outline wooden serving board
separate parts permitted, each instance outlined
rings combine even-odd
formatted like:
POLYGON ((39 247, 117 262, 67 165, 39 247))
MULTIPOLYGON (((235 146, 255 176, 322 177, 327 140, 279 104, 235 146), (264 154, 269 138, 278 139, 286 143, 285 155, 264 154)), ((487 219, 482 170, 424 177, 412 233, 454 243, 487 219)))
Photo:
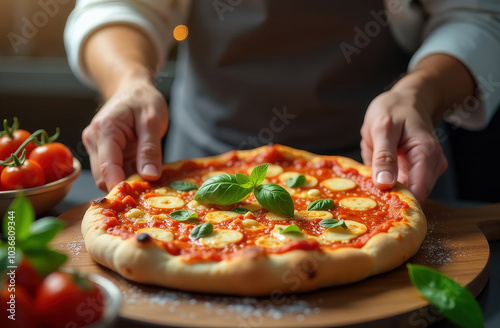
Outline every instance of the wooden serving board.
MULTIPOLYGON (((133 283, 122 278, 115 273, 93 262, 86 251, 80 231, 80 221, 89 204, 83 204, 61 215, 67 226, 58 236, 53 244, 55 248, 66 252, 70 257, 66 267, 99 274, 113 281, 122 290, 123 300, 119 327, 136 326, 139 322, 170 327, 361 327, 370 327, 390 326, 395 327, 413 327, 430 323, 439 317, 411 284, 405 264, 394 270, 350 285, 325 289, 305 294, 285 295, 279 293, 263 298, 211 295, 185 292, 133 283)), ((476 297, 488 281, 489 240, 500 239, 500 204, 467 208, 449 208, 430 200, 424 207, 428 222, 428 235, 420 250, 409 262, 430 266, 450 276, 469 289, 476 297)), ((299 284, 302 273, 298 271, 287 278, 294 284, 299 284)))

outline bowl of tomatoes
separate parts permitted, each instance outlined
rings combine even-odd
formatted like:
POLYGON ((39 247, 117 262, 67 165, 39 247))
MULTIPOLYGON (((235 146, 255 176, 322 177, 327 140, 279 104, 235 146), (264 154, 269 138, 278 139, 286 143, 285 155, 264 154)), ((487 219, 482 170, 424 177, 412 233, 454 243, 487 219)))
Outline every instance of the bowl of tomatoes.
POLYGON ((5 213, 10 205, 13 201, 18 193, 21 192, 30 200, 33 205, 36 215, 43 214, 58 204, 67 194, 70 190, 73 182, 79 175, 81 171, 81 164, 76 158, 72 158, 72 172, 66 176, 55 181, 41 185, 41 186, 22 189, 8 190, 0 191, 0 214, 5 213))
POLYGON ((73 182, 79 175, 81 171, 81 164, 73 155, 69 148, 63 144, 55 141, 59 134, 59 130, 50 138, 45 130, 38 130, 33 133, 17 128, 17 119, 14 124, 10 129, 4 121, 4 130, 0 134, 0 214, 4 214, 18 193, 22 193, 30 200, 37 215, 43 214, 61 201, 69 191, 73 182))

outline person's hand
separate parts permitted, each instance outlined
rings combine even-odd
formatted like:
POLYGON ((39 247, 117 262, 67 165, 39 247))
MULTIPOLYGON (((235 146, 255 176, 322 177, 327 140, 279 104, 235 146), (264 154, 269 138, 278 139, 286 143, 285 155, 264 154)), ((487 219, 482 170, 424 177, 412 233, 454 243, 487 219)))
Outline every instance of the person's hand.
POLYGON ((148 79, 137 79, 131 81, 123 82, 117 90, 99 111, 93 119, 91 123, 83 132, 82 139, 90 158, 91 169, 97 186, 103 190, 109 190, 115 185, 130 175, 137 172, 146 180, 155 180, 160 178, 162 159, 161 139, 166 132, 168 125, 168 111, 165 99, 148 79))
POLYGON ((416 90, 401 88, 392 88, 394 89, 380 95, 372 101, 367 110, 361 132, 362 139, 361 144, 362 156, 365 164, 372 166, 372 176, 375 186, 381 189, 388 189, 394 186, 397 180, 404 184, 414 195, 418 201, 422 204, 429 194, 438 178, 447 169, 447 162, 439 143, 433 132, 433 124, 429 110, 429 104, 417 94, 416 90))

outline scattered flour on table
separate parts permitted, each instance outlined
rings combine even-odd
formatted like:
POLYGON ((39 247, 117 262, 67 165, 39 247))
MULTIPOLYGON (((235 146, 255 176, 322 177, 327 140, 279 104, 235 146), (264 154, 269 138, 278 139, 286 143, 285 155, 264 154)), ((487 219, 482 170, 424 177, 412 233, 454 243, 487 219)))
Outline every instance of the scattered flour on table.
MULTIPOLYGON (((427 235, 421 246, 419 251, 415 258, 418 258, 423 265, 443 265, 452 262, 452 258, 463 255, 450 247, 452 241, 450 237, 447 233, 441 233, 439 234, 435 233, 436 223, 437 217, 436 219, 428 221, 428 230, 427 235)), ((455 240, 455 246, 462 246, 461 242, 457 245, 455 240)))
POLYGON ((78 256, 83 251, 81 250, 85 250, 84 242, 83 240, 79 240, 65 245, 65 251, 70 257, 72 261, 78 261, 78 256))
POLYGON ((324 301, 320 298, 313 302, 304 300, 295 295, 282 295, 267 298, 245 297, 222 296, 206 295, 167 290, 163 290, 152 292, 144 290, 137 286, 131 285, 126 291, 122 291, 122 295, 125 302, 129 304, 149 304, 153 306, 164 306, 169 313, 176 313, 181 319, 195 319, 201 308, 205 313, 229 318, 235 316, 242 320, 261 320, 265 317, 277 320, 281 319, 286 316, 294 316, 297 321, 304 321, 307 317, 321 312, 320 304, 324 301), (190 307, 194 308, 190 311, 190 307))

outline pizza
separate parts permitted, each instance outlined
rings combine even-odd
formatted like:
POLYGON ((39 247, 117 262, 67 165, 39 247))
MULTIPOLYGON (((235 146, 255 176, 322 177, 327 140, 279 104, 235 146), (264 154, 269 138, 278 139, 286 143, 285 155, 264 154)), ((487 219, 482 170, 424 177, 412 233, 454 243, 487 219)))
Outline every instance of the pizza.
POLYGON ((310 291, 326 287, 352 283, 398 267, 416 253, 426 235, 426 219, 418 203, 410 192, 400 183, 387 192, 377 189, 371 181, 371 168, 346 157, 318 155, 280 145, 270 145, 250 150, 234 151, 211 157, 185 160, 164 164, 161 178, 154 182, 148 182, 135 175, 115 186, 106 197, 95 199, 85 213, 82 223, 82 232, 88 252, 95 261, 132 281, 188 291, 252 296, 310 291))

